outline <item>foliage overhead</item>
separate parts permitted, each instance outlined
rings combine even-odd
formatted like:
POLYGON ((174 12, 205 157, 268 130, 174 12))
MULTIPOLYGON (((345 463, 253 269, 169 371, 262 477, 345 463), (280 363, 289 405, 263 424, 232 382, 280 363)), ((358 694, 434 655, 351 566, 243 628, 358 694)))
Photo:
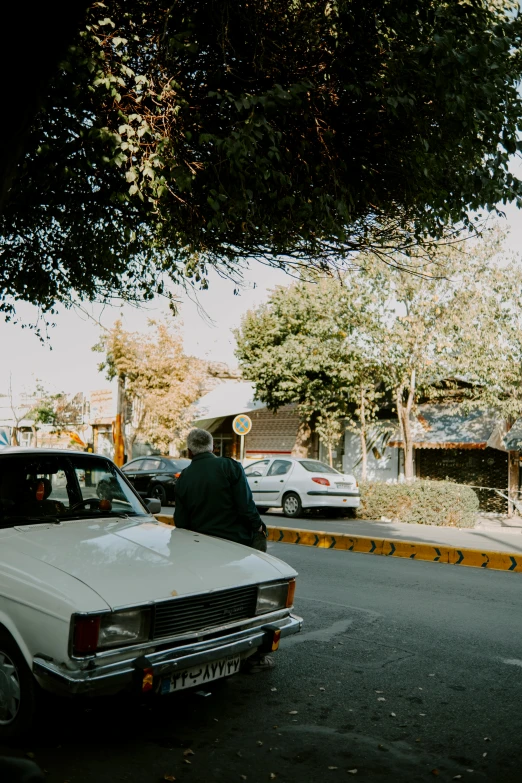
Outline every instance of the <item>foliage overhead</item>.
POLYGON ((519 149, 522 107, 517 87, 522 72, 521 47, 522 18, 515 2, 420 0, 271 0, 177 0, 166 7, 155 0, 116 0, 91 6, 86 29, 80 32, 49 89, 44 109, 36 118, 0 223, 0 306, 9 317, 18 298, 46 308, 73 299, 147 298, 167 291, 169 282, 189 279, 204 286, 209 265, 233 275, 247 256, 283 265, 293 262, 323 267, 347 259, 353 251, 371 250, 384 256, 400 248, 407 258, 417 243, 429 244, 457 225, 470 223, 472 212, 521 197, 521 184, 508 169, 509 157, 519 149))

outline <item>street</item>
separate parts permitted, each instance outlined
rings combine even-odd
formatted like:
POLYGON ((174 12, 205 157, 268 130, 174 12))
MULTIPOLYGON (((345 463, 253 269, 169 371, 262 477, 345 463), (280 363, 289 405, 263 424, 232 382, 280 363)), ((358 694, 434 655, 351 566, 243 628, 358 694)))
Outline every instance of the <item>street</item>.
POLYGON ((144 783, 175 779, 179 781, 267 781, 346 780, 347 772, 364 780, 422 781, 430 778, 509 781, 520 780, 522 720, 522 618, 520 577, 513 574, 490 572, 301 547, 269 544, 269 551, 293 565, 300 572, 295 610, 306 619, 304 633, 286 640, 277 654, 277 668, 258 675, 239 674, 202 692, 132 702, 121 697, 88 703, 52 702, 32 737, 14 749, 1 748, 2 753, 31 754, 47 774, 48 783, 144 783))

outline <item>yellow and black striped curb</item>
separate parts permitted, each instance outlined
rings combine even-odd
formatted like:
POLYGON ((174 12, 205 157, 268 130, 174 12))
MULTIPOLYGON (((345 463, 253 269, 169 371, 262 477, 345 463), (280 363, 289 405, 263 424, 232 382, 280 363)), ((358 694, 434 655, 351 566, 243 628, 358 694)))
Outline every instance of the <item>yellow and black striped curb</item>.
MULTIPOLYGON (((470 548, 459 548, 446 545, 438 545, 416 542, 359 536, 353 536, 349 534, 268 526, 269 539, 274 542, 387 556, 473 567, 518 572, 522 572, 522 554, 500 552, 470 548)), ((169 515, 156 515, 159 521, 172 525, 174 519, 169 515)))
POLYGON ((438 545, 418 542, 358 536, 348 534, 278 527, 269 527, 269 540, 280 543, 284 543, 386 556, 397 557, 456 565, 518 572, 522 572, 522 554, 515 554, 469 548, 459 548, 446 545, 438 545))

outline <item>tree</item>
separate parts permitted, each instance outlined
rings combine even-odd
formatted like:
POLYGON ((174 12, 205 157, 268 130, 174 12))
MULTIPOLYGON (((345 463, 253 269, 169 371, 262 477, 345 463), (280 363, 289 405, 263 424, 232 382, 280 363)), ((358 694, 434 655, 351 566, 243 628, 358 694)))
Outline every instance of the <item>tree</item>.
POLYGON ((404 453, 405 479, 413 479, 413 447, 412 420, 415 407, 421 395, 435 396, 438 382, 464 374, 472 385, 468 404, 489 404, 504 412, 512 409, 522 412, 522 396, 519 385, 522 354, 522 316, 517 298, 522 287, 521 265, 502 257, 502 234, 492 230, 485 241, 446 248, 434 261, 426 257, 422 275, 413 275, 395 266, 384 267, 377 258, 369 261, 366 267, 339 280, 297 284, 288 289, 277 289, 267 304, 246 316, 237 334, 239 358, 245 375, 255 382, 257 396, 273 408, 295 401, 304 415, 316 417, 317 427, 328 447, 343 418, 360 434, 364 469, 368 440, 368 418, 375 416, 385 390, 393 402, 398 416, 404 453))
POLYGON ((166 324, 150 321, 151 333, 143 334, 124 330, 121 321, 117 321, 113 328, 104 333, 94 349, 106 355, 99 369, 105 369, 109 380, 118 378, 123 385, 127 410, 125 432, 125 452, 131 459, 134 443, 138 437, 166 453, 171 443, 181 444, 190 426, 193 411, 192 406, 200 395, 203 369, 201 361, 184 355, 182 337, 179 331, 166 324))
POLYGON ((286 288, 281 287, 275 290, 266 304, 247 314, 235 334, 238 345, 237 353, 244 376, 256 383, 256 396, 274 410, 287 403, 297 403, 302 419, 313 423, 328 449, 331 464, 333 447, 338 443, 343 421, 349 419, 361 438, 365 470, 368 427, 377 410, 379 376, 377 372, 379 337, 378 333, 380 313, 376 308, 380 303, 376 298, 369 280, 363 273, 354 273, 343 279, 319 279, 313 284, 302 282, 286 288))
POLYGON ((45 310, 75 299, 145 298, 168 291, 169 282, 189 279, 204 285, 209 264, 236 275, 245 257, 258 257, 283 266, 293 263, 326 267, 359 251, 374 251, 385 257, 399 248, 405 264, 419 242, 428 247, 459 225, 471 225, 474 212, 521 196, 521 183, 509 170, 509 158, 520 146, 522 107, 518 86, 522 70, 521 43, 522 18, 514 2, 419 0, 355 0, 212 2, 180 0, 164 7, 155 0, 114 0, 109 7, 98 1, 90 8, 87 27, 80 32, 47 92, 45 107, 34 123, 1 222, 0 306, 9 317, 17 299, 31 301, 45 310))
POLYGON ((38 382, 32 405, 27 417, 33 421, 32 427, 35 447, 38 441, 38 424, 50 425, 52 433, 60 435, 64 432, 68 433, 75 438, 79 438, 76 431, 84 422, 83 418, 84 412, 84 398, 82 393, 78 393, 72 396, 68 395, 63 392, 53 394, 46 390, 42 383, 38 382))

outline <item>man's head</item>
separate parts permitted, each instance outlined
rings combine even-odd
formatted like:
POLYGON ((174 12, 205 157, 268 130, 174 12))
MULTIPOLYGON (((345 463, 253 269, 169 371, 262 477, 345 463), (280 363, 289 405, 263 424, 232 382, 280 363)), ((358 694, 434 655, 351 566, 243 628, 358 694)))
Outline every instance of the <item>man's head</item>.
POLYGON ((187 446, 190 459, 191 458, 198 454, 209 452, 213 452, 213 438, 211 434, 205 430, 196 428, 190 431, 187 438, 187 446))

